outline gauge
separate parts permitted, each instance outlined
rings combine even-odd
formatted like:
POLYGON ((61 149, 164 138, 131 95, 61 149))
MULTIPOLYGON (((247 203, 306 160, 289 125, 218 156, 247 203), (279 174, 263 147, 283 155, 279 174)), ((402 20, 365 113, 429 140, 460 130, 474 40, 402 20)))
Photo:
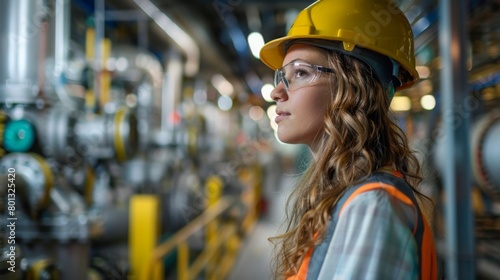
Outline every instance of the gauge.
POLYGON ((30 150, 34 143, 35 139, 35 131, 33 125, 28 121, 24 119, 18 120, 12 120, 6 123, 4 130, 3 141, 3 145, 5 150, 12 153, 19 152, 25 152, 30 150))

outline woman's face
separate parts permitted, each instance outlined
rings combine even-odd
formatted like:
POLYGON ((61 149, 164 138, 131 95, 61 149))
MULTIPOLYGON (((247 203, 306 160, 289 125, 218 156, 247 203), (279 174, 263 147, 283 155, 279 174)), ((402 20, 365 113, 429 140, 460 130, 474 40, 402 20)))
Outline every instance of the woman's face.
MULTIPOLYGON (((316 141, 320 139, 320 135, 323 131, 323 125, 325 112, 331 100, 329 81, 329 76, 333 73, 321 73, 320 78, 311 83, 292 91, 287 91, 283 82, 280 82, 272 92, 271 97, 276 101, 277 107, 276 111, 278 115, 275 120, 278 125, 278 138, 283 142, 293 144, 305 144, 313 148, 316 141)), ((319 49, 315 47, 303 44, 294 44, 289 48, 282 65, 286 65, 293 61, 298 61, 320 66, 328 67, 325 54, 319 49)))

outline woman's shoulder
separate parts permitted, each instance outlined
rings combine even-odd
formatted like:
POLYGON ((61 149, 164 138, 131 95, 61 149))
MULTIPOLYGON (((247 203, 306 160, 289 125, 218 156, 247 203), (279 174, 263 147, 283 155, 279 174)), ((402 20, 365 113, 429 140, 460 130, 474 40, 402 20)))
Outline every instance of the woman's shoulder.
POLYGON ((338 214, 339 220, 344 218, 349 220, 354 223, 364 223, 363 220, 375 220, 380 219, 389 220, 396 219, 409 228, 414 229, 418 222, 418 209, 414 202, 403 194, 394 186, 379 182, 374 182, 365 189, 361 187, 356 190, 362 190, 360 193, 353 192, 350 196, 340 207, 338 214))
POLYGON ((338 204, 346 204, 359 195, 365 193, 370 193, 373 195, 381 195, 387 198, 394 198, 409 205, 417 204, 412 188, 406 182, 401 174, 397 172, 392 173, 382 172, 375 172, 349 187, 340 199, 338 204))

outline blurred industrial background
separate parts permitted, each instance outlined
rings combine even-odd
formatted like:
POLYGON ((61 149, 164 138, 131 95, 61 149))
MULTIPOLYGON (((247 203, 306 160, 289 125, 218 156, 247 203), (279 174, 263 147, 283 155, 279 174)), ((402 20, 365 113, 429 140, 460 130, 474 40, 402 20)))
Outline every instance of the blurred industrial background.
MULTIPOLYGON (((283 217, 286 197, 307 162, 307 149, 279 143, 274 134, 274 105, 269 96, 273 73, 260 62, 257 52, 264 42, 285 35, 298 12, 313 1, 299 0, 2 0, 0 32, 0 279, 216 279, 270 279, 271 244, 266 239, 277 234, 283 217)), ((500 0, 397 0, 398 4, 412 23, 420 82, 412 88, 396 94, 391 107, 424 166, 424 190, 437 204, 436 235, 441 271, 446 279, 500 279, 500 0)), ((374 19, 374 28, 383 28, 383 23, 374 19)))

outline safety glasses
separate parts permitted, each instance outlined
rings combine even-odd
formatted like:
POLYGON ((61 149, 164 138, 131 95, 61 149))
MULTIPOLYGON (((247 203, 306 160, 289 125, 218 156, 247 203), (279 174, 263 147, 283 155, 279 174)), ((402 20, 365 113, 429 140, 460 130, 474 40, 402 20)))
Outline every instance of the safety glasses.
POLYGON ((300 61, 293 61, 278 69, 275 71, 274 80, 274 86, 277 87, 280 82, 283 82, 287 91, 293 91, 310 84, 316 82, 320 78, 322 73, 334 73, 334 70, 329 68, 324 67, 310 64, 300 61))

